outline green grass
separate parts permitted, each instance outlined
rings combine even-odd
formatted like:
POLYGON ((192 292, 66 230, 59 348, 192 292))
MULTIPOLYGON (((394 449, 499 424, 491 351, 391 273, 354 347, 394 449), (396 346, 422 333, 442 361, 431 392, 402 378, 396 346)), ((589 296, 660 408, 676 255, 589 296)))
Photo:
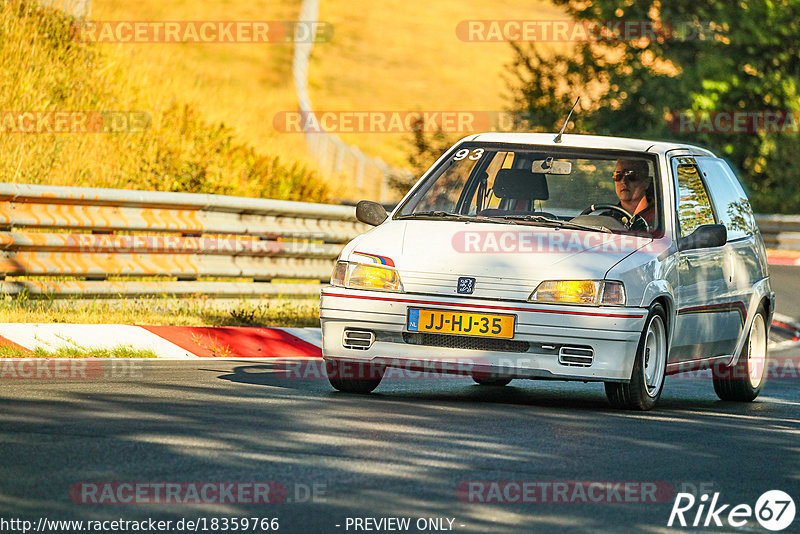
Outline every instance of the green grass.
POLYGON ((125 346, 121 345, 113 348, 85 348, 76 346, 68 347, 60 347, 54 350, 49 350, 39 347, 32 351, 26 351, 16 347, 5 345, 0 345, 0 358, 60 358, 69 359, 92 358, 121 358, 125 359, 136 358, 158 358, 157 354, 152 349, 138 349, 131 346, 125 346))
POLYGON ((158 298, 119 300, 53 299, 32 299, 24 294, 14 298, 7 296, 0 301, 0 323, 60 323, 200 326, 254 326, 319 327, 319 299, 315 297, 291 299, 287 298, 277 298, 254 301, 219 301, 209 298, 176 299, 158 298))

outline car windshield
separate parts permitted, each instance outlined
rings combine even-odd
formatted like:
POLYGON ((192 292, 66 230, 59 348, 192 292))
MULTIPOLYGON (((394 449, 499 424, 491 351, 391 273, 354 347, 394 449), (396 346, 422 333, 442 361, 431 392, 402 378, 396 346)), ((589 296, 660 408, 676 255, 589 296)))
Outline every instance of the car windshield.
POLYGON ((554 148, 549 147, 469 143, 463 143, 451 152, 400 207, 394 217, 400 219, 434 219, 463 221, 502 222, 573 228, 597 231, 659 234, 663 225, 660 192, 654 184, 660 183, 654 155, 603 150, 554 148))

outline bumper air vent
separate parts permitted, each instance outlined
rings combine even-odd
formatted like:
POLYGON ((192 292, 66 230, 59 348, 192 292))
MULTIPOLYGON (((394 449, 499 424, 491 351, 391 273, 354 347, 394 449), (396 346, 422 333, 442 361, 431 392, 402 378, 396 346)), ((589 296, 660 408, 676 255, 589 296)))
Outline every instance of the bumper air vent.
POLYGON ((343 337, 343 346, 348 349, 359 350, 366 350, 371 347, 375 340, 375 336, 373 332, 364 330, 345 329, 343 337))
POLYGON ((593 361, 593 349, 588 347, 562 346, 559 351, 559 364, 569 366, 587 367, 592 365, 593 361))

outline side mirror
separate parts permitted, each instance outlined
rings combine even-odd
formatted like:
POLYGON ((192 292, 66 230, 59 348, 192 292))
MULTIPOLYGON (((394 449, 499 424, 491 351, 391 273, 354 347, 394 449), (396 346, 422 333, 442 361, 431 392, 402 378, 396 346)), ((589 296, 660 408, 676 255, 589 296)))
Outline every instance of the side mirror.
POLYGON ((380 204, 376 202, 365 200, 357 202, 356 209, 356 217, 359 221, 373 226, 377 226, 384 222, 389 217, 384 207, 380 204))
POLYGON ((689 235, 679 240, 678 246, 681 251, 687 250, 718 247, 722 246, 727 243, 727 231, 725 226, 721 224, 706 224, 698 227, 689 235))

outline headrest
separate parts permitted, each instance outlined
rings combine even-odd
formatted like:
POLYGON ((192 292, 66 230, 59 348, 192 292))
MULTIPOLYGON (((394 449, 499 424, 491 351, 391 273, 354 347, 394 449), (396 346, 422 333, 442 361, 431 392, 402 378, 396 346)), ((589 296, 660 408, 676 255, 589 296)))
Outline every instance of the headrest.
POLYGON ((549 194, 545 175, 541 173, 533 173, 526 169, 500 169, 497 173, 493 187, 493 192, 496 197, 503 199, 538 200, 548 200, 549 194))

